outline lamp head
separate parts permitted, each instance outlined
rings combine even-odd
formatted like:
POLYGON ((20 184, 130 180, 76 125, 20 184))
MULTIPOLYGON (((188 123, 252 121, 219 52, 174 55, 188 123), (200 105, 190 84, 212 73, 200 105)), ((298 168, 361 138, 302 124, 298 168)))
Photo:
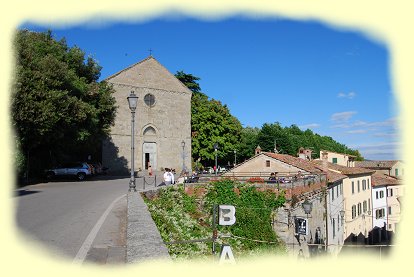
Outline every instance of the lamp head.
POLYGON ((134 91, 131 91, 130 95, 127 98, 130 110, 132 111, 130 112, 135 112, 137 106, 138 96, 135 95, 134 91))

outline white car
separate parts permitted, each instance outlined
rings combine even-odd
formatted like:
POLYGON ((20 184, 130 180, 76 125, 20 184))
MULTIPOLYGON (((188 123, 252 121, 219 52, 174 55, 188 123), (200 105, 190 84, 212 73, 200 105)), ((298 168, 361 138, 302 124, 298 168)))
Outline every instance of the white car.
POLYGON ((80 181, 84 180, 86 177, 92 175, 92 166, 91 166, 85 162, 71 162, 73 163, 68 163, 64 164, 61 166, 50 169, 45 170, 46 178, 50 180, 56 177, 63 176, 74 176, 80 181))

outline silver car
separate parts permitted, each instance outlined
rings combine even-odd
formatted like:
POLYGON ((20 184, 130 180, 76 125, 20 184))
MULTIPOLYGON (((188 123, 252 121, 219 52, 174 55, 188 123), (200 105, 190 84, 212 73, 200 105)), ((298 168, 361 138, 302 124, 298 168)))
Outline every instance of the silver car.
POLYGON ((86 177, 91 175, 92 173, 92 167, 88 164, 84 162, 71 162, 73 163, 68 163, 61 165, 63 166, 56 167, 52 169, 48 169, 45 171, 46 177, 48 180, 61 176, 71 176, 75 177, 80 181, 84 180, 86 177))

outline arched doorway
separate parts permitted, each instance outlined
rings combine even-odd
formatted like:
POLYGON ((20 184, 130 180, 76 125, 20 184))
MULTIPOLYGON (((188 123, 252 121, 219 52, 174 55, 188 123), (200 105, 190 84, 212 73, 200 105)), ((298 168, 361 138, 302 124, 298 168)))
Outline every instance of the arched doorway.
POLYGON ((155 141, 156 137, 156 131, 154 127, 150 126, 149 126, 145 128, 143 132, 144 140, 142 151, 143 157, 142 156, 143 165, 142 165, 145 170, 148 170, 149 166, 154 170, 157 168, 157 145, 155 141))

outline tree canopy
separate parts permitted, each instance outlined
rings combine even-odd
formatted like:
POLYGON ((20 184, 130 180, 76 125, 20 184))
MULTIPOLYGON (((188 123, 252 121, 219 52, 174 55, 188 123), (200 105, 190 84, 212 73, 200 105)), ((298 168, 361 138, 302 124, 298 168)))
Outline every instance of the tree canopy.
POLYGON ((182 71, 178 71, 175 76, 189 88, 193 93, 191 104, 191 118, 192 140, 192 156, 195 161, 200 160, 205 165, 212 165, 215 158, 214 144, 217 143, 219 147, 217 153, 219 164, 224 165, 233 161, 233 154, 239 143, 241 135, 242 126, 238 119, 230 114, 228 107, 217 100, 209 98, 206 94, 202 93, 199 85, 197 82, 200 78, 187 74, 182 71))
MULTIPOLYGON (((332 137, 326 136, 321 136, 318 134, 314 133, 309 129, 302 131, 298 126, 294 125, 283 127, 277 122, 275 123, 264 123, 257 135, 257 144, 261 147, 263 151, 273 152, 275 145, 279 153, 293 155, 291 156, 296 156, 300 147, 312 149, 315 155, 314 158, 319 157, 320 150, 327 150, 335 152, 349 154, 357 156, 360 161, 362 157, 358 150, 354 150, 347 147, 347 146, 336 141, 332 137)), ((255 154, 251 151, 251 155, 255 154)))
POLYGON ((100 75, 101 68, 92 57, 85 58, 85 53, 78 47, 69 47, 64 39, 57 41, 53 38, 51 31, 41 33, 22 30, 17 32, 14 43, 16 64, 15 76, 12 91, 11 107, 12 123, 16 133, 16 141, 20 155, 20 168, 27 164, 29 154, 31 169, 35 170, 54 162, 59 161, 66 155, 71 155, 85 151, 92 152, 99 144, 102 137, 107 134, 114 120, 116 110, 112 87, 104 82, 98 82, 100 75))
POLYGON ((279 153, 287 154, 296 156, 300 147, 309 148, 313 150, 314 158, 319 157, 320 150, 327 150, 341 153, 345 153, 357 156, 357 159, 362 159, 360 153, 356 150, 351 149, 344 145, 327 136, 321 136, 313 132, 309 129, 302 131, 298 126, 294 125, 283 127, 279 122, 273 123, 264 123, 261 128, 255 127, 242 127, 238 119, 230 114, 229 109, 219 101, 212 99, 202 92, 198 82, 201 78, 179 71, 174 75, 189 88, 193 93, 191 106, 192 144, 192 157, 196 162, 199 158, 204 165, 212 164, 214 160, 214 143, 218 143, 219 148, 218 155, 221 164, 234 163, 234 150, 237 150, 237 162, 241 162, 253 156, 255 149, 259 144, 263 151, 273 152, 275 147, 279 153))

